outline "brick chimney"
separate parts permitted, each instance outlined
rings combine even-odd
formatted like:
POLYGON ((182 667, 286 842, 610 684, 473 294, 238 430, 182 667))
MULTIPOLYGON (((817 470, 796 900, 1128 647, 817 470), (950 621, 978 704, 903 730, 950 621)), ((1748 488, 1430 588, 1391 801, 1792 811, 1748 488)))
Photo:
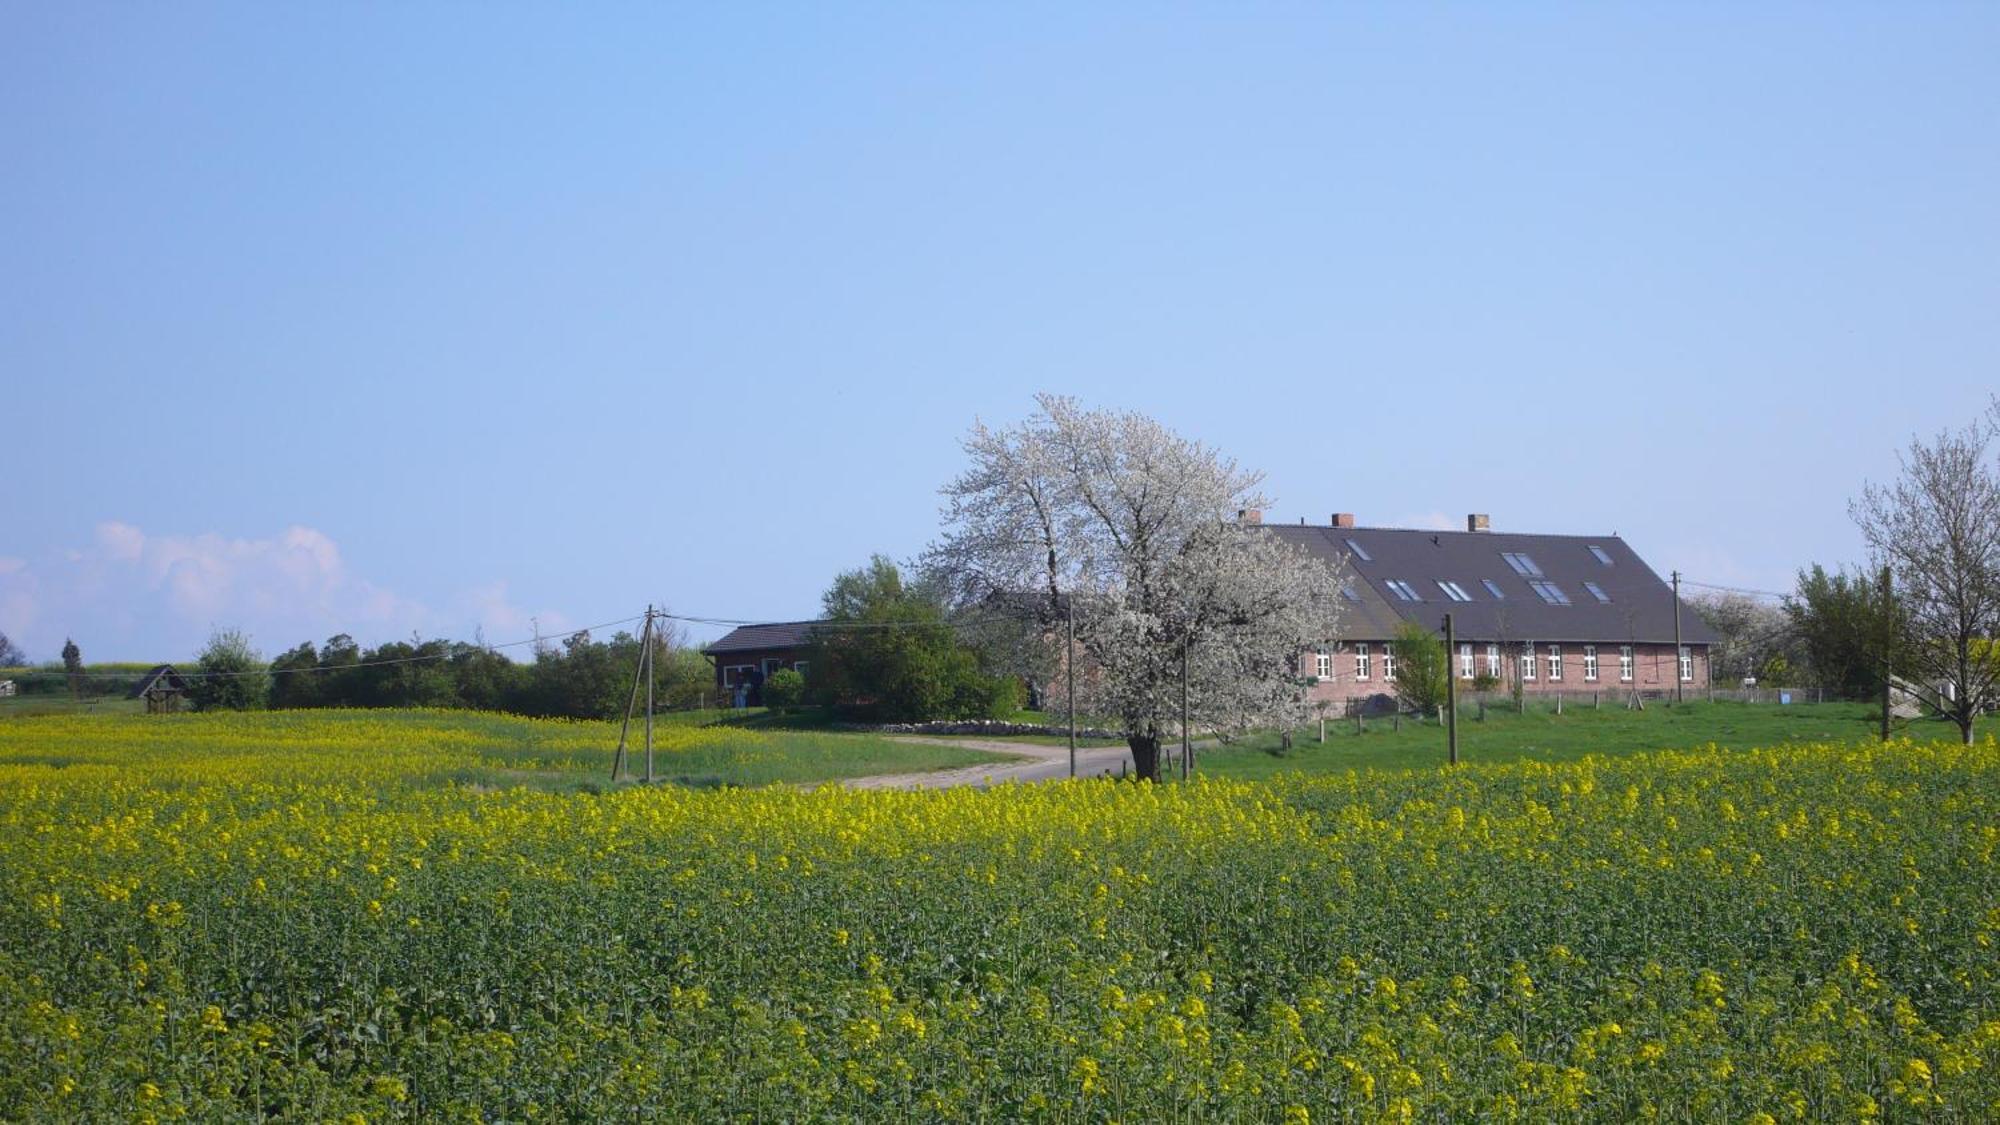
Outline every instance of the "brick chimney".
POLYGON ((1481 513, 1476 513, 1467 515, 1467 532, 1490 532, 1491 528, 1489 515, 1481 513))
POLYGON ((1335 513, 1332 517, 1332 526, 1336 528, 1352 528, 1356 526, 1354 513, 1335 513))
POLYGON ((1253 525, 1262 523, 1262 510, 1255 508, 1240 509, 1237 516, 1239 523, 1253 525))

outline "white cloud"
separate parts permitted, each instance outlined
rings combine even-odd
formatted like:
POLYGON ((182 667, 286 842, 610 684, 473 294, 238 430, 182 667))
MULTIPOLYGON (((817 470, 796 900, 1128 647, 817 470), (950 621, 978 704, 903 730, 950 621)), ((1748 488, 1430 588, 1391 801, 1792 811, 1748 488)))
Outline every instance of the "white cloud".
POLYGON ((266 653, 345 631, 367 644, 410 635, 468 637, 480 626, 494 643, 527 636, 537 618, 545 636, 570 628, 569 618, 551 608, 531 612, 513 603, 505 581, 490 582, 446 598, 449 613, 354 574, 334 539, 314 528, 295 525, 269 537, 238 538, 215 534, 155 534, 125 522, 107 521, 96 526, 89 545, 50 552, 40 565, 15 557, 0 558, 0 629, 35 654, 59 648, 65 635, 75 634, 97 659, 175 657, 191 654, 214 626, 243 628, 266 653))

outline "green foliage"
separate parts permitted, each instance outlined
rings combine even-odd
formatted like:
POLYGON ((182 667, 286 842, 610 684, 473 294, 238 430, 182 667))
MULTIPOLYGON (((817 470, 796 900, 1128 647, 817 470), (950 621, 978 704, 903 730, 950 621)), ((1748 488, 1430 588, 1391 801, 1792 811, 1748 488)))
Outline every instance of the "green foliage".
POLYGON ((775 671, 766 679, 762 687, 762 698, 765 706, 778 710, 795 708, 803 702, 805 697, 805 678, 795 669, 786 668, 775 671))
POLYGON ((1500 687, 1500 678, 1491 671, 1481 671, 1476 674, 1471 682, 1471 690, 1480 693, 1487 693, 1495 691, 1500 687))
POLYGON ((997 717, 1019 707, 1019 692, 1008 679, 986 674, 976 651, 960 643, 937 597, 925 588, 906 586, 895 563, 878 554, 865 568, 840 574, 824 597, 824 617, 830 627, 815 632, 809 660, 813 673, 809 697, 860 717, 893 722, 997 717))
POLYGON ((1405 621, 1399 628, 1391 644, 1396 670, 1395 689, 1398 700, 1406 708, 1425 714, 1444 704, 1448 689, 1450 672, 1448 654, 1441 638, 1419 624, 1405 621))
POLYGON ((266 701, 269 677, 262 656, 253 648, 247 635, 236 629, 215 630, 198 658, 195 675, 190 676, 189 700, 199 710, 246 710, 264 707, 266 701))
POLYGON ((1862 700, 1880 697, 1883 665, 1902 629, 1894 599, 1886 597, 1873 577, 1858 572, 1828 573, 1818 564, 1799 573, 1796 596, 1788 601, 1785 608, 1799 637, 1817 685, 1835 697, 1862 700))

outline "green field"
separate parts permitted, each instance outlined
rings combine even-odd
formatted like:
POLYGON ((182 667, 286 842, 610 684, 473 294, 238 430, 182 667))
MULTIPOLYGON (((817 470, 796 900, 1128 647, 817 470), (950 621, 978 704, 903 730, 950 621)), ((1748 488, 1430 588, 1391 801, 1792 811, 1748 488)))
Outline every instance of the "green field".
MULTIPOLYGON (((1591 754, 1610 755, 1687 747, 1746 748, 1796 742, 1857 741, 1877 736, 1880 710, 1867 704, 1841 703, 1780 705, 1730 702, 1649 703, 1645 711, 1630 711, 1608 702, 1599 710, 1571 701, 1559 716, 1548 706, 1531 705, 1524 713, 1490 706, 1483 722, 1471 706, 1460 712, 1460 756, 1462 762, 1569 761, 1591 754)), ((1295 730, 1292 750, 1280 753, 1277 733, 1265 733, 1197 750, 1197 766, 1205 775, 1235 778, 1266 778, 1289 772, 1339 772, 1356 768, 1407 768, 1439 765, 1447 762, 1446 731, 1434 720, 1401 719, 1400 729, 1387 717, 1367 719, 1361 733, 1352 718, 1327 721, 1325 742, 1319 742, 1317 723, 1295 730)), ((1920 739, 1956 739, 1956 729, 1938 721, 1897 722, 1895 734, 1920 739)), ((1978 728, 1982 736, 2000 728, 1991 718, 1978 728)))

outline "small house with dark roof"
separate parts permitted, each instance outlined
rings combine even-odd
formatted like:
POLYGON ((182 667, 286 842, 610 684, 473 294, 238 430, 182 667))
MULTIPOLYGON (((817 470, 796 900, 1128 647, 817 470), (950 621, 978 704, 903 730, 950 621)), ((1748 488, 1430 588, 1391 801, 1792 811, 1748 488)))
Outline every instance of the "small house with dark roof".
POLYGON ((1441 634, 1444 613, 1452 613, 1456 649, 1449 654, 1453 675, 1463 683, 1490 677, 1496 684, 1520 686, 1527 693, 1586 692, 1661 694, 1676 689, 1705 690, 1709 682, 1708 651, 1716 636, 1693 611, 1678 606, 1672 589, 1617 535, 1495 533, 1486 515, 1469 515, 1465 531, 1359 527, 1351 514, 1338 514, 1326 525, 1262 524, 1259 512, 1241 516, 1301 549, 1346 568, 1342 635, 1303 657, 1301 667, 1315 701, 1347 703, 1394 693, 1395 668, 1390 643, 1408 621, 1441 634))
POLYGON ((155 667, 142 676, 128 694, 128 698, 145 700, 147 713, 172 713, 178 711, 180 703, 188 691, 188 682, 170 665, 163 664, 155 667))
POLYGON ((746 625, 738 627, 702 650, 714 665, 717 690, 735 706, 757 706, 762 704, 761 689, 769 674, 788 667, 805 674, 808 667, 807 652, 812 628, 820 623, 814 620, 746 625))

